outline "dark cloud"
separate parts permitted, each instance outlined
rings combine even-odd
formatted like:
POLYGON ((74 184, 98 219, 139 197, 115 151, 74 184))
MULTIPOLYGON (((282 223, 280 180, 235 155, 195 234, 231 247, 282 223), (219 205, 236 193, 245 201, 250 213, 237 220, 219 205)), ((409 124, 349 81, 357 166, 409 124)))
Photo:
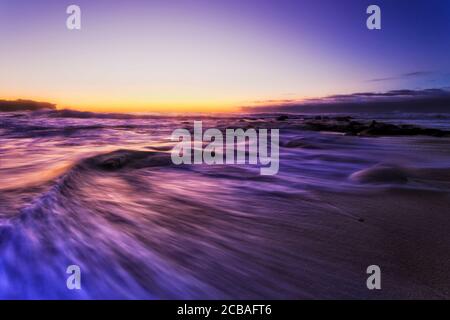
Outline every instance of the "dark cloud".
POLYGON ((265 104, 257 106, 242 107, 242 110, 248 112, 348 112, 385 112, 394 111, 417 112, 450 112, 450 92, 449 88, 433 88, 435 89, 412 90, 408 89, 400 90, 394 90, 386 92, 363 92, 350 94, 334 95, 321 98, 309 99, 303 101, 295 100, 287 102, 280 102, 281 100, 271 100, 279 102, 265 104))
POLYGON ((253 103, 262 104, 277 104, 286 103, 290 103, 298 101, 299 100, 291 99, 278 99, 280 100, 274 99, 271 99, 267 100, 259 100, 253 101, 253 103))
POLYGON ((16 111, 32 111, 44 109, 52 109, 52 110, 56 109, 56 105, 51 103, 45 102, 40 102, 29 100, 17 100, 13 101, 5 100, 0 100, 0 110, 1 112, 16 111))
POLYGON ((368 80, 368 82, 378 82, 395 80, 411 78, 425 76, 434 74, 434 72, 432 71, 414 71, 416 72, 411 72, 402 74, 400 75, 383 78, 377 78, 368 80))

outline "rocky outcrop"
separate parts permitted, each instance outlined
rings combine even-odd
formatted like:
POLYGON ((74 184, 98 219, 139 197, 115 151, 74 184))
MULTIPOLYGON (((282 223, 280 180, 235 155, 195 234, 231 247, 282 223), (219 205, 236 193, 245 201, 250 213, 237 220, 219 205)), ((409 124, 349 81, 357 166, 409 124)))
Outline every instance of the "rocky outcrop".
POLYGON ((34 111, 46 109, 51 110, 56 110, 56 105, 54 104, 49 103, 45 102, 40 102, 29 100, 18 100, 12 101, 4 100, 0 100, 0 112, 6 112, 29 111, 34 111))
POLYGON ((450 136, 450 131, 431 128, 423 128, 411 125, 398 125, 380 122, 374 120, 369 123, 358 122, 353 120, 349 117, 323 118, 318 119, 316 118, 305 120, 304 125, 305 129, 317 131, 339 132, 347 135, 370 136, 397 136, 401 135, 406 136, 423 135, 439 137, 450 136))

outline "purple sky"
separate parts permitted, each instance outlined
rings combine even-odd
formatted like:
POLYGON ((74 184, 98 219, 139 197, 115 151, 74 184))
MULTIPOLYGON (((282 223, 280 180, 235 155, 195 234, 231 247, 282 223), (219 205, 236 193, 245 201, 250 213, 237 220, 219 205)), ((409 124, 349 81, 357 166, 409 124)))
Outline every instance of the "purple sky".
POLYGON ((0 71, 0 98, 23 98, 52 101, 59 105, 89 110, 140 111, 231 110, 236 106, 251 105, 258 101, 308 98, 357 92, 450 87, 450 2, 445 0, 418 1, 404 0, 374 2, 350 0, 337 1, 241 0, 214 1, 208 0, 161 1, 115 0, 64 1, 58 0, 0 0, 0 71), (82 31, 70 31, 65 28, 66 6, 76 4, 82 8, 82 31), (369 4, 378 4, 382 11, 382 30, 370 31, 366 28, 366 9, 369 4))

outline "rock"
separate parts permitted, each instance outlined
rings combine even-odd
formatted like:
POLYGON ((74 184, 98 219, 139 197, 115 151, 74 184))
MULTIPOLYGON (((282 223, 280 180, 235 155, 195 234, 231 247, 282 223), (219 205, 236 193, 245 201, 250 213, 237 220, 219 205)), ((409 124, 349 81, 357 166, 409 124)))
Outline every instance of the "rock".
POLYGON ((139 169, 140 168, 162 166, 171 165, 170 153, 148 151, 126 150, 118 150, 107 154, 95 156, 86 160, 87 164, 101 169, 111 171, 121 169, 126 167, 127 168, 139 169))
POLYGON ((422 128, 412 125, 397 125, 388 123, 378 122, 374 120, 369 123, 363 123, 355 121, 351 121, 349 117, 338 117, 330 119, 326 118, 321 118, 319 121, 316 116, 313 120, 306 120, 303 126, 307 129, 317 131, 340 132, 346 135, 371 136, 392 136, 403 135, 408 136, 423 135, 439 137, 450 136, 450 131, 446 131, 432 128, 422 128))
POLYGON ((407 170, 401 167, 395 166, 381 165, 377 165, 354 173, 350 177, 351 180, 362 183, 376 183, 380 184, 385 183, 404 183, 408 182, 408 175, 407 170))
POLYGON ((99 163, 99 166, 105 169, 110 170, 115 170, 123 167, 127 160, 125 156, 118 156, 116 157, 110 158, 103 161, 99 163))
POLYGON ((352 120, 353 118, 350 116, 340 116, 333 118, 338 121, 348 122, 352 120))
POLYGON ((290 118, 286 115, 282 115, 278 116, 276 120, 279 121, 284 121, 289 119, 290 118))

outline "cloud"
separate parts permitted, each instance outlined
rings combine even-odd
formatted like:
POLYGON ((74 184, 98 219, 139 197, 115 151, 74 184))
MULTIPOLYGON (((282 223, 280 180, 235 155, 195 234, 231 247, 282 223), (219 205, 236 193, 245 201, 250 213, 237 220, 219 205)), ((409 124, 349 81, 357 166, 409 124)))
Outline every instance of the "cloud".
POLYGON ((410 78, 426 76, 434 74, 434 72, 432 71, 414 71, 416 72, 411 72, 402 74, 400 75, 383 78, 377 78, 368 80, 368 82, 379 82, 395 80, 406 79, 410 78))
POLYGON ((417 112, 450 112, 450 88, 431 88, 433 89, 413 90, 408 89, 398 90, 393 90, 385 92, 362 92, 350 94, 344 94, 332 95, 320 98, 301 100, 266 100, 268 103, 255 106, 245 106, 241 109, 246 112, 352 112, 387 112, 394 111, 417 112))
POLYGON ((45 102, 41 102, 29 100, 23 100, 19 99, 19 100, 12 101, 6 100, 0 100, 0 111, 4 112, 13 111, 32 111, 44 109, 50 109, 54 110, 56 109, 56 105, 51 103, 45 102))
POLYGON ((296 102, 299 100, 293 99, 271 99, 267 100, 257 100, 253 101, 253 103, 258 104, 278 104, 289 103, 296 102))

